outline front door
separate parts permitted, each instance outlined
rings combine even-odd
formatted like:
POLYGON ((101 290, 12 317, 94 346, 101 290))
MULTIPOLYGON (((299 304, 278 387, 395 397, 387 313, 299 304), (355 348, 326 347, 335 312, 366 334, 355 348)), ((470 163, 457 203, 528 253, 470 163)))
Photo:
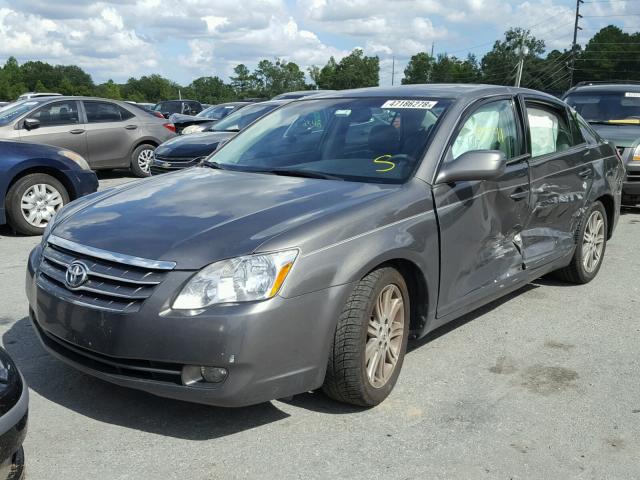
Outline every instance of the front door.
POLYGON ((593 162, 598 159, 598 152, 593 149, 584 149, 584 143, 571 128, 567 109, 562 105, 529 98, 526 102, 527 121, 530 134, 531 154, 530 164, 532 212, 522 236, 526 263, 528 267, 533 268, 543 265, 568 254, 575 247, 575 235, 588 192, 592 186, 594 173, 593 162))
POLYGON ((440 231, 441 259, 441 275, 437 315, 441 317, 480 303, 489 296, 521 280, 523 268, 521 233, 530 211, 529 196, 529 174, 523 139, 523 127, 513 98, 503 98, 483 102, 462 119, 445 156, 444 163, 452 161, 466 151, 477 150, 500 150, 504 152, 508 161, 505 173, 499 179, 488 181, 464 181, 434 185, 433 191, 440 231))
POLYGON ((22 121, 20 128, 20 141, 52 145, 72 150, 87 159, 87 139, 85 126, 81 121, 78 108, 78 102, 74 100, 66 100, 47 104, 30 114, 26 118, 39 120, 40 124, 38 128, 27 130, 22 121))

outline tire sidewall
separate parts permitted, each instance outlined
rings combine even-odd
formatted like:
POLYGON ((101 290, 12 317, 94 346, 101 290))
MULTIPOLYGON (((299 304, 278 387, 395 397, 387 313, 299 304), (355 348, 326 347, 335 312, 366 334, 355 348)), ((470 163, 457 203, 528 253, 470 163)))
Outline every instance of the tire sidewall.
POLYGON ((138 163, 138 158, 141 153, 145 150, 149 150, 154 151, 156 147, 150 144, 141 144, 133 151, 131 161, 131 170, 134 175, 141 178, 148 177, 151 175, 150 172, 144 172, 140 167, 138 163))
POLYGON ((56 189, 60 194, 63 200, 63 206, 69 203, 70 199, 68 191, 60 181, 50 175, 42 173, 36 173, 27 175, 17 180, 12 186, 7 195, 7 214, 9 223, 14 230, 21 234, 30 235, 40 235, 44 232, 44 228, 39 228, 30 224, 24 217, 21 210, 21 200, 25 192, 32 186, 36 184, 46 184, 56 189))
POLYGON ((392 268, 384 268, 381 275, 376 284, 371 296, 368 300, 361 320, 362 324, 360 335, 361 355, 359 372, 360 382, 363 387, 363 397, 367 399, 367 403, 371 405, 376 405, 380 403, 390 394, 396 383, 402 368, 408 342, 410 322, 410 300, 408 288, 404 279, 398 271, 392 268), (401 347, 397 364, 391 377, 387 383, 382 387, 376 388, 371 385, 366 374, 366 362, 365 349, 367 337, 367 329, 370 316, 380 293, 386 286, 391 284, 396 285, 399 289, 403 297, 404 306, 405 322, 401 347))
POLYGON ((577 272, 583 282, 586 283, 596 277, 602 265, 605 255, 607 244, 608 220, 605 208, 601 202, 597 201, 588 210, 585 215, 579 231, 578 242, 576 249, 576 261, 577 272), (597 210, 601 213, 604 223, 604 233, 605 231, 603 248, 599 263, 593 272, 587 272, 584 267, 583 260, 584 259, 583 255, 584 237, 588 221, 592 214, 592 213, 597 210))

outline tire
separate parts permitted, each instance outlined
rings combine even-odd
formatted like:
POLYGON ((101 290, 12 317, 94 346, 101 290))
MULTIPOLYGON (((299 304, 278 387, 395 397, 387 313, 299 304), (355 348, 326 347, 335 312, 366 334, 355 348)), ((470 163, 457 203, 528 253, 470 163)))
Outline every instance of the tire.
POLYGON ((576 236, 577 244, 575 252, 570 264, 556 272, 557 276, 561 279, 568 282, 578 284, 586 284, 595 278, 601 266, 605 254, 608 228, 608 223, 606 211, 602 203, 598 201, 592 204, 592 205, 584 216, 579 226, 578 231, 576 236), (595 235, 597 239, 598 248, 600 252, 593 264, 589 265, 589 257, 593 262, 593 244, 589 241, 590 233, 597 226, 597 230, 595 235), (596 223, 592 223, 595 219, 596 223))
POLYGON ((51 216, 70 201, 69 195, 62 183, 52 176, 41 173, 27 174, 15 182, 8 191, 6 198, 7 213, 9 225, 18 233, 26 235, 41 235, 45 228, 51 216), (29 213, 37 210, 32 221, 29 220, 29 213), (30 211, 22 207, 34 205, 30 211), (38 207, 33 204, 38 203, 38 207))
POLYGON ((150 167, 153 157, 153 153, 156 147, 150 144, 141 144, 133 151, 131 159, 130 169, 134 176, 142 178, 150 176, 150 167))
POLYGON ((346 303, 338 321, 330 351, 323 389, 328 396, 339 401, 356 405, 369 407, 379 404, 389 395, 397 380, 402 366, 407 346, 410 321, 410 298, 405 280, 397 270, 385 266, 370 273, 358 282, 346 303), (388 350, 384 354, 385 362, 392 359, 393 351, 397 352, 395 364, 392 368, 390 362, 381 368, 386 371, 385 379, 378 378, 378 382, 372 381, 366 366, 372 366, 373 361, 367 363, 366 345, 372 345, 370 359, 374 358, 377 344, 379 354, 385 350, 380 350, 380 337, 372 336, 373 321, 376 316, 378 300, 387 294, 391 300, 401 298, 404 304, 400 307, 396 306, 397 314, 387 324, 380 322, 382 328, 392 324, 397 326, 401 317, 403 329, 401 333, 388 327, 391 334, 384 337, 388 350))

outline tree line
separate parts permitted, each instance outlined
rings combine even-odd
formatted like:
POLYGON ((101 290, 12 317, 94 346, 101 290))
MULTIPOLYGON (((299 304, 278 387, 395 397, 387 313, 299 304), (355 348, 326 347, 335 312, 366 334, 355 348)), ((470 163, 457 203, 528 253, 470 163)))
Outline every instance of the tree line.
MULTIPOLYGON (((261 60, 252 72, 245 64, 238 64, 228 82, 217 76, 206 76, 195 79, 189 85, 183 86, 157 74, 128 79, 126 83, 117 83, 111 80, 96 85, 90 75, 75 65, 53 65, 39 61, 29 61, 21 64, 11 56, 0 70, 0 100, 13 101, 21 94, 28 91, 61 93, 65 95, 91 95, 100 97, 153 103, 181 96, 212 104, 247 98, 270 98, 282 92, 310 89, 343 89, 375 86, 379 85, 380 59, 376 56, 366 56, 360 48, 338 61, 332 56, 324 66, 311 66, 307 73, 312 83, 307 82, 305 72, 295 63, 283 59, 261 60)), ((412 56, 405 69, 402 83, 484 83, 514 85, 518 62, 523 59, 521 86, 562 94, 574 82, 585 80, 640 80, 640 32, 629 34, 611 25, 600 30, 582 47, 578 45, 574 53, 571 49, 547 51, 544 41, 536 38, 527 30, 519 28, 509 29, 501 40, 495 42, 492 49, 479 59, 470 53, 463 59, 444 53, 433 56, 426 52, 420 52, 412 56)))

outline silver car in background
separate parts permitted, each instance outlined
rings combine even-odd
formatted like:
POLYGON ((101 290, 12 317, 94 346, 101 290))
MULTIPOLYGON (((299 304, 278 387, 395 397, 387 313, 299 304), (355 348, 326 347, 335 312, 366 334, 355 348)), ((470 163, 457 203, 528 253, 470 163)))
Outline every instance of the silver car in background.
POLYGON ((5 139, 52 145, 71 150, 85 158, 93 170, 120 168, 130 168, 133 174, 140 177, 148 176, 154 150, 157 146, 175 135, 175 127, 165 119, 160 119, 141 109, 119 101, 88 97, 48 97, 31 99, 14 103, 0 112, 0 139, 5 139))

